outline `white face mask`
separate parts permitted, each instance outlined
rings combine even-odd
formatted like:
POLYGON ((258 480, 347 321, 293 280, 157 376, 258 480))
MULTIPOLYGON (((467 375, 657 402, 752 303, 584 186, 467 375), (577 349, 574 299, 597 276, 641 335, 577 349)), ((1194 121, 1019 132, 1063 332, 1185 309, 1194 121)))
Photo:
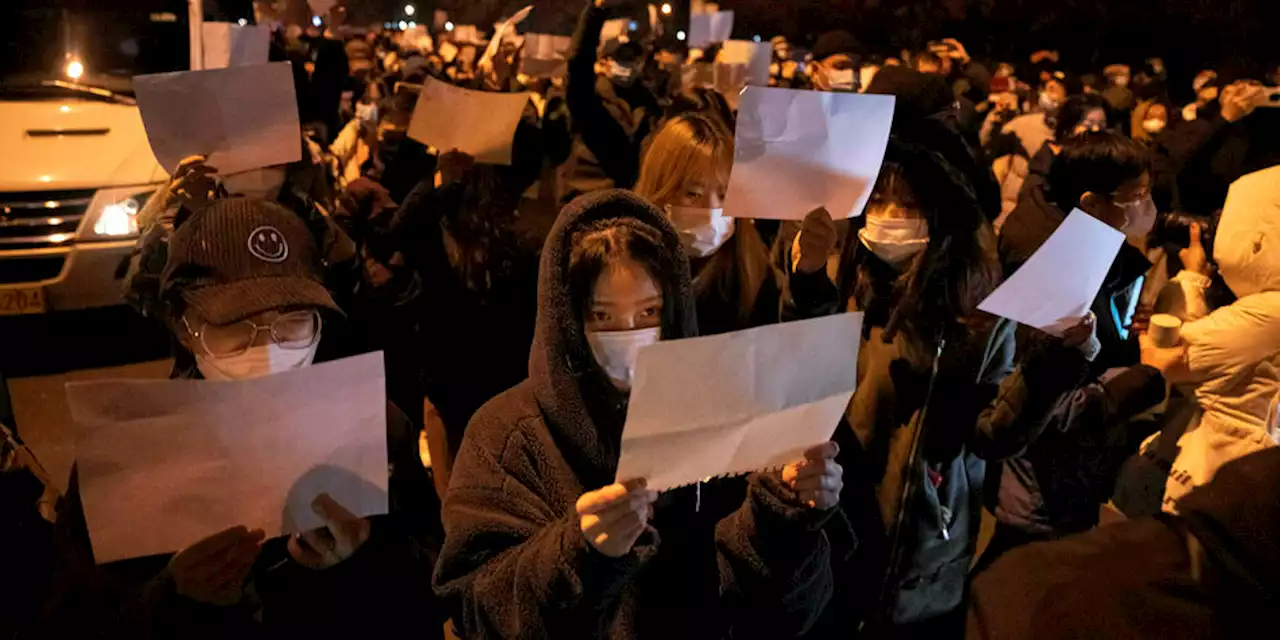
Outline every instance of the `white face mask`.
POLYGON ((607 331, 587 332, 587 338, 595 359, 617 388, 624 391, 630 391, 639 351, 643 348, 661 340, 661 326, 627 331, 607 331))
POLYGON ((1148 197, 1139 201, 1122 205, 1125 211, 1126 221, 1123 231, 1129 239, 1139 239, 1147 237, 1153 229, 1157 215, 1157 208, 1152 198, 1148 197))
POLYGON ((242 354, 227 358, 215 358, 198 353, 195 358, 199 369, 205 380, 226 381, 250 379, 302 368, 310 365, 313 361, 319 339, 308 349, 286 349, 275 343, 252 347, 242 354))
POLYGON ((826 71, 827 83, 831 91, 854 91, 854 69, 847 69, 833 70, 835 69, 826 71))
POLYGON ((1143 130, 1149 134, 1156 134, 1161 132, 1166 126, 1166 121, 1158 118, 1150 118, 1144 120, 1142 124, 1143 130))
POLYGON ((1061 102, 1055 97, 1046 92, 1041 92, 1039 95, 1039 105, 1043 111, 1053 111, 1061 106, 1061 102))
POLYGON ((713 254, 733 236, 735 228, 734 218, 724 217, 722 208, 715 209, 669 205, 665 208, 669 218, 679 234, 683 246, 689 256, 695 258, 704 258, 713 254))
POLYGON ((377 124, 379 117, 379 105, 375 102, 370 104, 358 103, 355 106, 355 116, 365 122, 371 124, 377 124))
POLYGON ((866 225, 859 233, 859 237, 864 246, 889 265, 900 266, 927 248, 929 238, 927 222, 921 218, 909 219, 899 218, 867 217, 866 225))

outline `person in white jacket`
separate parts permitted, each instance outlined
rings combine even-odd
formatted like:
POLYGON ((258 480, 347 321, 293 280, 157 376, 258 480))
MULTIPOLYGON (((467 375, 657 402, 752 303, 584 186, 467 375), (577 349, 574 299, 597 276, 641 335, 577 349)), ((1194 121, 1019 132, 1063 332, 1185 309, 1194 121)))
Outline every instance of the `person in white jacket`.
POLYGON ((1272 417, 1280 383, 1280 165, 1242 177, 1231 186, 1218 228, 1213 253, 1218 272, 1239 300, 1209 313, 1203 300, 1210 270, 1197 225, 1191 226, 1192 245, 1181 253, 1186 269, 1176 277, 1187 297, 1186 318, 1177 347, 1159 348, 1148 334, 1141 337, 1143 363, 1160 369, 1170 383, 1193 391, 1199 411, 1173 447, 1158 434, 1144 442, 1141 454, 1169 473, 1164 484, 1163 510, 1176 513, 1177 503, 1192 487, 1207 483, 1224 463, 1280 443, 1280 431, 1272 417))

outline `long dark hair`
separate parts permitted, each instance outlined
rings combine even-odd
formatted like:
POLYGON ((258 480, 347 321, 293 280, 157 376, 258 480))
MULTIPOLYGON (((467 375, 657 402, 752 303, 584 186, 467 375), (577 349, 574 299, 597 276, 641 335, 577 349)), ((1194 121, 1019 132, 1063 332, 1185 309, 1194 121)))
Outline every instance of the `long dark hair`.
POLYGON ((671 331, 680 320, 675 317, 677 306, 671 303, 678 294, 677 285, 678 261, 664 249, 663 240, 659 231, 633 218, 612 218, 593 222, 574 235, 567 273, 570 302, 580 322, 591 309, 596 282, 609 266, 624 260, 632 260, 642 267, 660 288, 665 302, 661 320, 665 335, 679 335, 671 331))
POLYGON ((513 150, 513 164, 509 166, 478 164, 472 169, 463 183, 451 186, 447 197, 450 201, 441 222, 449 260, 459 278, 473 291, 484 294, 499 280, 513 272, 520 252, 521 239, 516 229, 517 211, 523 194, 536 179, 541 166, 541 148, 537 128, 523 121, 518 127, 513 150))
POLYGON ((862 224, 853 225, 845 244, 840 280, 841 291, 861 309, 883 313, 886 340, 901 330, 919 341, 931 342, 940 337, 962 337, 975 325, 977 305, 1001 282, 1001 272, 995 249, 995 237, 969 181, 936 152, 894 137, 890 141, 873 197, 896 203, 907 197, 928 223, 929 245, 900 273, 884 264, 862 245, 856 235, 862 224))

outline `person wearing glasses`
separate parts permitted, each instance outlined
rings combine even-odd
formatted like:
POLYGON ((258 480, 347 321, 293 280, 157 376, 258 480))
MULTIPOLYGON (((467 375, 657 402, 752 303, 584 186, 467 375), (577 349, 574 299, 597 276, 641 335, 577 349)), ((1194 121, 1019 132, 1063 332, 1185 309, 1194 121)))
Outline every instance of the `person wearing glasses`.
MULTIPOLYGON (((430 567, 419 543, 423 507, 411 494, 432 491, 417 453, 416 440, 405 436, 407 418, 388 404, 388 440, 391 514, 359 519, 325 493, 316 497, 311 506, 327 527, 268 541, 262 532, 236 526, 196 542, 171 557, 142 558, 94 568, 75 474, 59 520, 66 542, 50 605, 50 636, 104 634, 113 637, 253 637, 282 632, 286 638, 405 627, 422 623, 424 603, 430 608, 430 567), (128 586, 104 589, 106 583, 128 586)), ((177 348, 196 366, 175 370, 175 376, 207 380, 213 384, 277 374, 311 365, 323 334, 324 320, 341 313, 322 281, 322 262, 315 238, 301 217, 278 204, 250 197, 218 197, 218 191, 202 171, 174 180, 214 195, 184 200, 164 245, 164 257, 150 311, 171 330, 177 348)))

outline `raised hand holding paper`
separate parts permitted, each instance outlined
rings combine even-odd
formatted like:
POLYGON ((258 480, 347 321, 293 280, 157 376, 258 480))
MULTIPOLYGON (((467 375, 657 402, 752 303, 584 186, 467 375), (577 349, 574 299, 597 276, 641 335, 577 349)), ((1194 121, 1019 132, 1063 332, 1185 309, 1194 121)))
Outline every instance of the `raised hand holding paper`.
POLYGON ((857 355, 861 339, 862 313, 849 313, 708 337, 659 342, 640 351, 622 441, 616 481, 645 478, 648 488, 659 491, 693 483, 710 476, 732 475, 779 467, 802 459, 805 450, 830 439, 856 387, 857 355))
POLYGON ((734 22, 734 11, 720 11, 711 13, 691 14, 690 19, 690 26, 688 40, 689 48, 703 48, 711 44, 726 41, 730 39, 734 22))
POLYGON ((521 63, 521 72, 527 75, 540 78, 545 77, 564 76, 567 72, 568 52, 571 46, 571 38, 567 36, 559 36, 544 34, 527 33, 525 37, 524 48, 520 59, 521 63))
POLYGON ((203 22, 202 26, 203 68, 207 70, 238 66, 260 65, 268 62, 270 30, 266 25, 251 25, 241 26, 237 24, 216 22, 203 22))
POLYGON ((325 526, 309 506, 319 493, 327 493, 357 517, 387 513, 386 399, 381 353, 373 353, 252 380, 229 382, 184 380, 110 381, 67 384, 67 397, 77 434, 76 451, 81 495, 95 558, 98 563, 174 551, 232 526, 243 525, 276 536, 325 526))
POLYGON ((445 152, 456 149, 474 157, 478 163, 510 165, 512 161, 512 147, 516 130, 529 99, 528 93, 500 93, 468 90, 428 78, 422 88, 408 131, 408 137, 445 152))
POLYGON ((734 161, 724 208, 725 214, 734 218, 801 219, 816 208, 825 208, 835 219, 860 216, 870 196, 883 161, 896 101, 890 96, 822 92, 755 86, 748 86, 742 94, 736 128, 734 161))
POLYGON ((630 30, 630 18, 620 18, 606 21, 601 31, 600 38, 602 42, 606 42, 610 40, 617 39, 624 35, 629 34, 630 30))
POLYGON ((533 9, 532 4, 525 7, 509 18, 495 25, 495 32, 478 64, 485 64, 492 60, 497 53, 503 41, 509 37, 509 31, 514 32, 514 27, 525 20, 533 9))
POLYGON ((769 81, 769 67, 772 54, 770 44, 738 40, 725 41, 715 65, 716 72, 715 87, 728 98, 736 98, 744 86, 751 85, 768 87, 769 81))
POLYGON ((133 84, 146 133, 156 160, 171 174, 183 158, 197 155, 206 157, 208 166, 217 167, 222 174, 231 174, 258 168, 295 162, 301 158, 302 140, 290 62, 275 63, 200 71, 167 73, 133 77, 133 84))
POLYGON ((985 300, 979 305, 979 309, 1059 336, 1088 312, 1125 238, 1123 233, 1076 208, 1032 256, 985 300))

